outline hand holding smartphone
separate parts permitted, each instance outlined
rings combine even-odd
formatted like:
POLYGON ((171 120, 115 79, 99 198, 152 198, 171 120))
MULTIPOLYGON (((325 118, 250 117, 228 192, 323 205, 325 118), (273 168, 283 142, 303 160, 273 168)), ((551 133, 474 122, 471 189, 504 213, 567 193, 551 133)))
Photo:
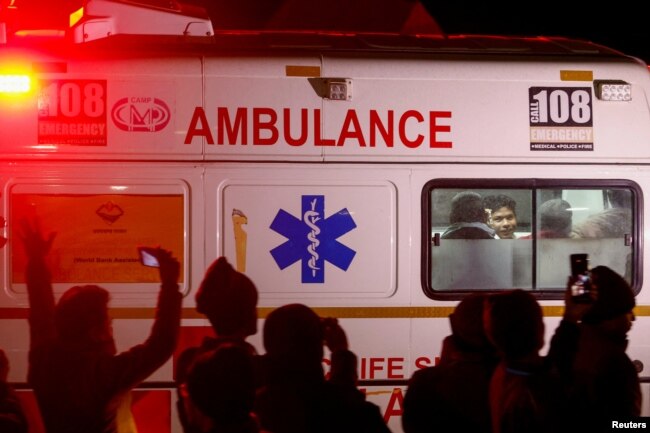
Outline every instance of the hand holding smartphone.
POLYGON ((592 297, 590 293, 591 289, 591 284, 588 264, 589 260, 587 254, 570 254, 571 273, 573 282, 571 286, 571 295, 574 302, 579 303, 589 303, 593 301, 592 297))
POLYGON ((139 256, 142 265, 150 267, 161 267, 157 256, 157 248, 147 247, 138 247, 139 256))

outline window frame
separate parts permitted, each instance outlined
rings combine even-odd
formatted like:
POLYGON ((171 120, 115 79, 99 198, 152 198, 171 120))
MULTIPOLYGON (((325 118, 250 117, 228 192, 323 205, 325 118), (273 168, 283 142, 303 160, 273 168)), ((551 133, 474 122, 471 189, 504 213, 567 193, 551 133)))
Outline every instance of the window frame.
MULTIPOLYGON (((480 190, 489 189, 516 190, 529 189, 531 194, 531 226, 533 235, 537 229, 537 189, 583 190, 596 189, 606 190, 618 188, 629 189, 632 193, 632 238, 631 243, 632 263, 631 286, 634 293, 638 294, 641 288, 643 276, 643 194, 641 187, 635 181, 628 179, 551 179, 529 178, 496 178, 492 179, 464 178, 435 178, 426 182, 422 189, 421 200, 421 282, 423 291, 427 297, 436 300, 458 300, 471 293, 479 292, 483 293, 496 292, 498 290, 440 290, 432 287, 430 277, 433 271, 431 263, 431 246, 433 242, 431 235, 431 190, 436 189, 455 189, 480 190)), ((560 300, 564 299, 564 291, 537 287, 537 236, 532 236, 532 257, 531 261, 532 289, 526 289, 539 299, 560 300)), ((513 289, 509 287, 503 290, 513 289)))

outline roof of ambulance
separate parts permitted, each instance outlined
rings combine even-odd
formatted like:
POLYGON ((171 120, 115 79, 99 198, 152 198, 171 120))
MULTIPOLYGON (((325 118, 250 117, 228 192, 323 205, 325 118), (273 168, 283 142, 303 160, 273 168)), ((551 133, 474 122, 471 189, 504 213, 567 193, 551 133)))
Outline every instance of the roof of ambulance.
MULTIPOLYGON (((513 59, 531 57, 626 57, 614 50, 588 41, 556 37, 532 36, 447 35, 418 0, 392 0, 381 4, 382 14, 368 14, 369 8, 377 8, 375 0, 329 0, 326 7, 314 8, 300 0, 239 0, 235 2, 228 0, 185 0, 172 3, 176 6, 168 11, 191 16, 202 15, 212 23, 214 35, 202 37, 118 34, 90 42, 73 44, 63 41, 43 43, 49 48, 58 48, 68 55, 90 55, 114 52, 159 55, 203 54, 208 55, 293 55, 321 53, 364 53, 368 55, 395 54, 442 57, 506 56, 513 59), (190 3, 199 3, 208 8, 202 10, 190 3)), ((159 8, 171 2, 165 0, 111 0, 116 3, 140 4, 145 8, 159 8)), ((41 43, 14 38, 10 45, 36 46, 41 43)))
POLYGON ((62 41, 16 41, 9 45, 35 48, 39 46, 48 50, 65 52, 73 57, 77 55, 125 54, 132 53, 158 55, 203 55, 210 56, 287 55, 363 53, 369 55, 398 54, 428 57, 455 58, 507 57, 513 60, 520 58, 594 57, 623 59, 628 57, 617 51, 588 41, 556 37, 512 37, 481 35, 408 35, 385 33, 363 33, 302 30, 298 31, 254 30, 217 30, 212 37, 188 38, 177 36, 119 35, 81 44, 73 44, 62 41))

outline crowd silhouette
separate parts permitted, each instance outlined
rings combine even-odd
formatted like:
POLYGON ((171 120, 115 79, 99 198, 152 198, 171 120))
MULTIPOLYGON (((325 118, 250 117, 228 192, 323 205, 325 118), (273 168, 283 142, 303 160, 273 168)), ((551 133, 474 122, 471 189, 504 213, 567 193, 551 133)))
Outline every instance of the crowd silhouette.
POLYGON ((434 421, 441 431, 463 431, 479 433, 487 433, 491 431, 488 394, 490 379, 498 361, 496 350, 486 335, 483 323, 483 307, 488 295, 476 293, 465 297, 449 317, 452 334, 443 339, 439 364, 416 371, 410 379, 404 401, 404 411, 402 419, 404 431, 408 433, 422 433, 432 431, 434 421))
MULTIPOLYGON (((211 352, 226 344, 239 347, 251 357, 251 362, 255 364, 257 352, 245 339, 257 332, 257 289, 252 281, 243 274, 234 270, 224 257, 220 257, 209 266, 195 296, 197 311, 207 317, 214 332, 214 336, 205 338, 200 347, 192 347, 183 351, 176 361, 175 378, 177 386, 177 409, 180 421, 185 433, 200 433, 207 431, 200 426, 205 423, 199 411, 193 410, 192 398, 188 398, 188 376, 195 359, 207 352, 211 352)), ((253 370, 251 379, 255 385, 262 383, 260 367, 253 370)), ((218 366, 220 361, 212 361, 218 366)))
POLYGON ((28 423, 17 395, 13 389, 8 383, 9 363, 4 351, 0 349, 0 431, 6 433, 27 433, 28 429, 28 423))
POLYGON ((28 381, 33 388, 47 433, 71 433, 116 432, 119 409, 129 392, 160 367, 171 357, 176 346, 179 331, 182 296, 179 290, 179 263, 168 250, 158 249, 156 253, 160 266, 161 287, 159 293, 156 316, 149 336, 146 341, 121 353, 117 353, 108 312, 109 291, 95 285, 75 286, 65 291, 56 304, 46 257, 55 239, 54 232, 44 236, 37 225, 24 223, 22 237, 28 259, 26 275, 27 287, 30 306, 29 319, 30 335, 28 381))
MULTIPOLYGON (((592 269, 590 299, 579 302, 571 296, 572 276, 567 282, 564 313, 544 356, 541 352, 545 333, 542 308, 530 292, 518 289, 466 295, 448 318, 452 334, 443 339, 439 364, 418 370, 411 376, 404 399, 402 426, 405 433, 460 431, 494 433, 600 431, 614 419, 625 420, 640 416, 641 396, 638 374, 626 352, 627 336, 634 319, 635 297, 626 279, 604 266, 592 269)), ((207 317, 215 335, 184 351, 176 361, 177 412, 185 433, 390 433, 379 409, 357 387, 357 357, 350 347, 345 331, 335 318, 323 318, 305 304, 287 304, 274 309, 266 318, 262 332, 264 353, 260 355, 246 339, 257 333, 257 287, 222 256, 209 266, 195 296, 197 311, 207 317), (322 368, 326 348, 331 354, 331 369, 327 376, 322 368)), ((37 223, 24 223, 22 239, 28 258, 26 275, 30 307, 30 341, 28 383, 33 388, 47 433, 117 433, 121 409, 128 401, 129 392, 170 359, 177 344, 182 298, 178 283, 180 266, 170 251, 158 247, 154 252, 160 263, 160 286, 156 316, 148 339, 118 354, 108 313, 109 291, 97 286, 73 286, 56 303, 46 260, 56 235, 42 233, 37 223)), ((27 433, 28 425, 16 395, 7 382, 8 361, 0 349, 0 432, 27 433)))

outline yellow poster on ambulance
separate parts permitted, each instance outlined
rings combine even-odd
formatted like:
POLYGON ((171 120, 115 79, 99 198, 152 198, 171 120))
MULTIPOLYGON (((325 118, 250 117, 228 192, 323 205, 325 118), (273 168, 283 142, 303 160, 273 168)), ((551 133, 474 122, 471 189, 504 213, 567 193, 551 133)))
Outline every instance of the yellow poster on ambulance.
MULTIPOLYGON (((53 283, 157 283, 159 279, 158 269, 141 265, 137 250, 138 246, 159 247, 169 250, 180 262, 183 269, 184 215, 184 197, 180 194, 159 195, 137 194, 64 194, 18 193, 11 196, 12 239, 20 239, 21 220, 38 221, 44 234, 57 233, 47 258, 53 283)), ((20 284, 25 282, 26 255, 21 242, 14 242, 11 262, 12 270, 12 283, 20 284)))

